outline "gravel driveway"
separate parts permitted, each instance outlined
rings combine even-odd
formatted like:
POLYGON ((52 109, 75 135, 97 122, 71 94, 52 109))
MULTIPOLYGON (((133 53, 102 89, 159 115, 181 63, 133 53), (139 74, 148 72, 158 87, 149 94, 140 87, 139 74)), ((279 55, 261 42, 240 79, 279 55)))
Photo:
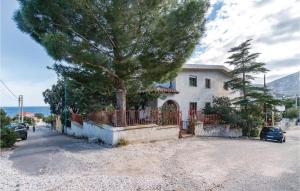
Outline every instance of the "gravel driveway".
POLYGON ((85 141, 64 136, 41 127, 34 133, 30 133, 27 141, 18 142, 15 150, 1 151, 0 167, 1 165, 0 190, 114 190, 118 191, 125 190, 174 190, 178 191, 189 190, 243 190, 247 191, 270 190, 299 190, 300 186, 300 130, 288 130, 287 135, 287 142, 283 144, 253 140, 239 139, 205 138, 198 137, 149 143, 133 144, 118 148, 109 148, 95 144, 90 144, 85 141))

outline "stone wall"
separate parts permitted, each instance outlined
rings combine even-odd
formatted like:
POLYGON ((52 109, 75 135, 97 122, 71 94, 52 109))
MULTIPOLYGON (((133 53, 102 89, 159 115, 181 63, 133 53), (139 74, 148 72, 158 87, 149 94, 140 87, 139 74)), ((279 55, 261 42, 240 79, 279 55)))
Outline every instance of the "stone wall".
POLYGON ((202 122, 197 122, 195 126, 195 135, 198 136, 204 136, 223 137, 233 137, 231 138, 241 137, 242 135, 242 129, 240 128, 231 128, 227 125, 206 125, 204 126, 202 122))
POLYGON ((178 138, 179 130, 179 126, 159 126, 154 124, 148 125, 144 125, 124 127, 114 127, 106 125, 100 125, 90 121, 85 121, 82 126, 78 123, 73 121, 71 124, 71 128, 68 127, 67 134, 78 137, 96 138, 101 140, 105 143, 111 145, 116 145, 121 138, 122 138, 130 142, 147 142, 157 140, 174 139, 178 138))

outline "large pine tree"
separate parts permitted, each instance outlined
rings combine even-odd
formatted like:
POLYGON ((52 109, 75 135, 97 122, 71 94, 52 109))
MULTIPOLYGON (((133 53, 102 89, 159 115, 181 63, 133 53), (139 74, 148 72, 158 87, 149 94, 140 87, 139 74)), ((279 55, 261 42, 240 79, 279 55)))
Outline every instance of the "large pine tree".
POLYGON ((84 67, 88 65, 97 67, 99 74, 108 76, 113 82, 116 90, 116 106, 122 111, 121 122, 126 125, 125 115, 126 105, 126 85, 129 81, 137 80, 147 84, 158 82, 174 77, 179 69, 192 52, 203 32, 204 18, 208 5, 206 0, 169 0, 163 1, 157 0, 48 0, 19 0, 20 8, 14 16, 20 30, 27 33, 47 50, 48 54, 57 60, 84 67))
POLYGON ((237 46, 230 49, 229 52, 231 54, 226 62, 228 64, 234 66, 234 69, 231 71, 232 79, 228 81, 224 84, 234 91, 240 92, 240 97, 235 98, 233 103, 241 107, 241 111, 242 117, 245 122, 245 129, 247 130, 247 134, 249 135, 250 129, 253 125, 253 122, 258 120, 257 116, 258 117, 262 117, 260 111, 256 112, 253 108, 257 108, 263 102, 267 102, 268 99, 270 99, 270 95, 266 93, 266 89, 262 87, 258 87, 252 84, 256 74, 264 73, 268 71, 265 67, 265 63, 256 61, 260 53, 250 53, 251 45, 251 39, 249 39, 237 46))
POLYGON ((265 63, 256 61, 260 53, 250 53, 251 43, 251 39, 249 39, 237 46, 230 49, 229 52, 231 54, 226 62, 228 64, 234 66, 234 68, 231 72, 232 78, 231 80, 227 81, 225 85, 235 91, 241 92, 241 96, 237 98, 234 103, 241 105, 243 110, 247 112, 248 105, 255 100, 259 93, 263 93, 264 89, 253 85, 252 81, 255 79, 255 75, 269 71, 265 67, 265 63))

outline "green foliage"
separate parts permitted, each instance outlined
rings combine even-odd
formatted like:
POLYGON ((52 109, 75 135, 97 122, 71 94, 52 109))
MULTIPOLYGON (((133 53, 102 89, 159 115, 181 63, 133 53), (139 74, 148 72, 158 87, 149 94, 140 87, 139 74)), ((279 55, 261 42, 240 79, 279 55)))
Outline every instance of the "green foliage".
POLYGON ((55 122, 56 118, 56 116, 54 115, 50 115, 45 117, 44 116, 43 121, 46 123, 51 123, 55 122))
POLYGON ((118 147, 123 146, 125 146, 129 144, 129 141, 123 138, 120 138, 118 141, 116 146, 118 147))
POLYGON ((241 107, 240 115, 242 120, 241 121, 242 125, 245 130, 246 134, 249 136, 251 129, 259 125, 263 124, 262 115, 263 117, 263 108, 267 109, 272 110, 274 105, 278 105, 281 104, 281 101, 273 98, 273 97, 269 92, 267 88, 256 87, 252 85, 251 81, 255 79, 254 75, 267 72, 268 71, 265 67, 265 63, 259 62, 256 61, 260 53, 250 53, 251 45, 251 40, 247 40, 236 47, 230 49, 229 53, 233 53, 229 57, 227 63, 235 67, 231 72, 232 78, 224 84, 234 91, 241 92, 241 96, 234 99, 233 103, 241 107))
POLYGON ((0 109, 0 128, 2 128, 6 126, 11 122, 11 118, 8 116, 7 115, 5 111, 1 108, 0 109))
MULTIPOLYGON (((95 88, 89 83, 82 84, 78 83, 74 80, 68 79, 70 80, 66 80, 67 86, 66 84, 67 99, 66 101, 67 109, 72 112, 75 113, 85 114, 89 112, 104 108, 112 102, 112 96, 103 93, 96 85, 95 88)), ((65 89, 63 80, 58 80, 57 84, 53 85, 51 89, 47 89, 43 94, 45 103, 48 103, 50 106, 51 113, 58 115, 62 115, 64 111, 65 101, 65 89)))
POLYGON ((33 119, 25 116, 24 117, 23 119, 24 123, 28 123, 29 125, 33 125, 34 121, 33 119))
POLYGON ((250 131, 250 137, 258 137, 260 132, 260 129, 258 128, 252 128, 250 131))
POLYGON ((35 113, 34 116, 39 119, 43 119, 44 117, 45 116, 41 113, 35 113))
POLYGON ((2 148, 6 147, 10 147, 14 145, 17 139, 17 136, 14 130, 13 129, 5 128, 0 128, 0 137, 1 135, 0 143, 0 147, 2 148))
POLYGON ((140 92, 132 92, 129 91, 128 95, 127 93, 127 108, 132 109, 143 109, 147 106, 149 106, 146 104, 152 103, 150 102, 158 98, 161 95, 158 93, 144 92, 138 93, 140 92))
POLYGON ((207 115, 211 114, 215 114, 216 113, 214 109, 211 105, 205 105, 205 107, 203 109, 204 114, 208 114, 207 115))
MULTIPOLYGON (((288 109, 296 106, 296 99, 294 98, 286 98, 282 100, 283 104, 284 106, 285 104, 285 108, 288 109)), ((299 108, 300 104, 300 97, 296 98, 298 99, 297 101, 297 105, 299 108)))
MULTIPOLYGON (((67 127, 71 127, 71 117, 72 115, 70 111, 67 111, 66 114, 66 125, 67 127)), ((65 113, 63 112, 60 116, 60 118, 62 125, 65 125, 65 113)))
POLYGON ((235 119, 231 119, 234 117, 236 118, 234 108, 233 110, 232 105, 230 99, 227 97, 213 97, 212 108, 212 113, 215 113, 219 115, 220 116, 223 123, 230 123, 235 119))
POLYGON ((234 66, 234 69, 231 71, 232 79, 226 82, 225 85, 232 89, 234 91, 238 91, 242 93, 241 97, 236 98, 234 103, 242 106, 242 110, 247 113, 247 108, 249 104, 253 103, 257 97, 261 96, 265 89, 263 88, 256 87, 251 84, 251 81, 255 79, 254 74, 264 73, 268 71, 265 67, 265 63, 255 61, 259 57, 259 53, 250 53, 249 51, 251 47, 251 40, 247 40, 236 47, 230 49, 229 53, 233 53, 229 57, 226 63, 234 66))
POLYGON ((299 110, 296 108, 291 108, 287 109, 283 114, 283 117, 291 119, 294 119, 298 117, 299 115, 299 110))
MULTIPOLYGON (((93 84, 93 89, 97 86, 106 89, 105 94, 112 85, 113 92, 118 92, 114 101, 118 109, 126 110, 126 99, 120 99, 126 96, 128 84, 134 81, 138 88, 144 88, 154 83, 174 78, 182 65, 190 55, 203 33, 204 28, 205 14, 208 7, 208 1, 204 0, 170 1, 153 0, 149 1, 130 0, 116 1, 82 1, 70 0, 64 1, 20 0, 20 8, 15 14, 14 18, 20 30, 28 34, 37 42, 43 46, 51 57, 58 61, 63 61, 68 64, 65 69, 71 69, 72 79, 79 79, 84 72, 89 77, 95 75, 105 80, 93 84)), ((52 109, 54 114, 61 114, 61 107, 52 109)), ((63 99, 63 96, 55 96, 59 99, 63 99)), ((47 91, 45 98, 50 93, 47 91)), ((63 76, 69 75, 63 72, 63 76)), ((64 101, 58 100, 61 104, 64 101)))

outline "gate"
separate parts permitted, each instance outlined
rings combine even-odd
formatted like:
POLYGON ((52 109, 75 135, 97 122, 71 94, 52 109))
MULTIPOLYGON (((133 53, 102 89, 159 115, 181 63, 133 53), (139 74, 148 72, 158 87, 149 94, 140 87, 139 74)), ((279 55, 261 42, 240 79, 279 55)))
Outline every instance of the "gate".
POLYGON ((196 113, 194 112, 189 112, 189 116, 188 120, 184 121, 181 120, 180 126, 179 137, 180 138, 182 138, 186 136, 190 136, 195 135, 195 127, 196 117, 196 113))

